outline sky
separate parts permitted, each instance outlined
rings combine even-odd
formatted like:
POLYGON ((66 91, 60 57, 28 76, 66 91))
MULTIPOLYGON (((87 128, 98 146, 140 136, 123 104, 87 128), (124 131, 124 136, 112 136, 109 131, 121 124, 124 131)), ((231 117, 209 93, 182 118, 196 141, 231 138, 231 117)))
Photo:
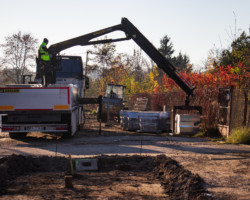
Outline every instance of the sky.
MULTIPOLYGON (((167 34, 171 39, 176 55, 180 52, 187 54, 196 68, 202 67, 210 49, 217 48, 228 48, 234 35, 239 35, 243 30, 249 35, 250 27, 250 0, 41 0, 0 0, 0 43, 4 43, 5 37, 21 31, 23 33, 31 33, 33 37, 38 39, 38 47, 45 37, 49 39, 49 45, 83 35, 121 23, 121 17, 127 17, 156 48, 160 48, 160 39, 167 34)), ((116 43, 117 51, 132 54, 133 50, 140 48, 132 41, 121 42, 116 43)), ((75 47, 62 52, 71 55, 80 55, 84 59, 87 50, 91 48, 90 46, 83 47, 75 47)), ((124 37, 123 33, 116 33, 107 37, 124 37)))

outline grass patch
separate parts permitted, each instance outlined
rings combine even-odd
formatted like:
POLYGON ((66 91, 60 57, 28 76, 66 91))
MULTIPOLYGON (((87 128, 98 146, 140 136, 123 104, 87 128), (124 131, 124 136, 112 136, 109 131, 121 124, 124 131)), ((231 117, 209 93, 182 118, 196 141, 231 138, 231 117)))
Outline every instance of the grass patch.
POLYGON ((203 129, 192 137, 208 137, 212 138, 216 137, 217 139, 217 137, 221 138, 221 136, 217 127, 207 127, 203 129))
POLYGON ((97 115, 97 110, 95 109, 93 110, 92 110, 90 114, 93 115, 97 115))
POLYGON ((250 144, 250 128, 246 127, 239 127, 241 128, 237 128, 233 129, 230 135, 227 139, 226 141, 229 143, 236 144, 250 144))
POLYGON ((217 138, 212 138, 211 141, 212 142, 225 143, 225 138, 223 137, 219 137, 217 138))
POLYGON ((192 137, 196 137, 194 138, 198 137, 196 138, 202 137, 206 137, 206 132, 205 131, 201 131, 197 133, 192 137))

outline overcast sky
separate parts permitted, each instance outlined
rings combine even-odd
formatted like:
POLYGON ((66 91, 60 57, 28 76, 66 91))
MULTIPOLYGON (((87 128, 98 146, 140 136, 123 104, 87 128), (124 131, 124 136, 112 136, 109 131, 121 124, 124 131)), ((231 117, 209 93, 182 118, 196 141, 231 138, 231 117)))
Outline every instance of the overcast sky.
MULTIPOLYGON (((176 53, 181 52, 187 54, 190 58, 191 62, 197 66, 201 66, 203 61, 206 59, 209 49, 215 48, 226 48, 230 45, 231 38, 235 33, 238 34, 244 30, 249 34, 250 20, 250 0, 123 0, 38 0, 0 0, 0 18, 1 20, 0 43, 3 43, 5 37, 19 31, 30 33, 41 42, 45 36, 49 39, 50 45, 62 41, 118 24, 120 24, 122 16, 128 18, 148 39, 157 48, 159 48, 160 40, 164 35, 168 35, 171 39, 176 53)), ((122 42, 117 45, 117 50, 126 52, 132 54, 134 48, 138 48, 136 44, 132 42, 122 42)), ((84 56, 86 52, 90 47, 68 49, 65 53, 84 56)))

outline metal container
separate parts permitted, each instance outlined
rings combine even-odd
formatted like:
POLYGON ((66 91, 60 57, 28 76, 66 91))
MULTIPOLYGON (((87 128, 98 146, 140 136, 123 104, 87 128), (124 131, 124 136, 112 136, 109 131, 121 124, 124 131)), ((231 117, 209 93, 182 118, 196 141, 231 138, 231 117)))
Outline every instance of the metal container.
POLYGON ((176 134, 194 134, 198 132, 199 132, 200 128, 200 115, 194 114, 176 114, 175 119, 175 126, 176 134))

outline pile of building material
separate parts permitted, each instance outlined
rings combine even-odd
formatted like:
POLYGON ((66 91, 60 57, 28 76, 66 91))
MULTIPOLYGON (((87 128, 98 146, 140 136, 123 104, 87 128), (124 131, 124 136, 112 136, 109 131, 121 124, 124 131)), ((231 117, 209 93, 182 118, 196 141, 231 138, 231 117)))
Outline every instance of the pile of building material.
MULTIPOLYGON (((120 124, 122 129, 125 130, 143 132, 154 132, 156 133, 164 131, 171 131, 171 116, 170 112, 156 111, 133 111, 124 110, 120 111, 120 117, 121 121, 120 124)), ((199 114, 176 114, 175 119, 175 133, 173 134, 194 134, 198 132, 199 132, 201 119, 199 114)))
POLYGON ((170 114, 169 112, 155 111, 131 111, 123 110, 121 111, 120 112, 121 124, 121 128, 124 130, 138 131, 143 132, 154 132, 169 131, 171 122, 170 118, 170 114))
POLYGON ((144 97, 138 97, 140 98, 136 98, 136 103, 135 101, 134 109, 132 110, 137 111, 146 111, 148 107, 148 98, 144 97))

